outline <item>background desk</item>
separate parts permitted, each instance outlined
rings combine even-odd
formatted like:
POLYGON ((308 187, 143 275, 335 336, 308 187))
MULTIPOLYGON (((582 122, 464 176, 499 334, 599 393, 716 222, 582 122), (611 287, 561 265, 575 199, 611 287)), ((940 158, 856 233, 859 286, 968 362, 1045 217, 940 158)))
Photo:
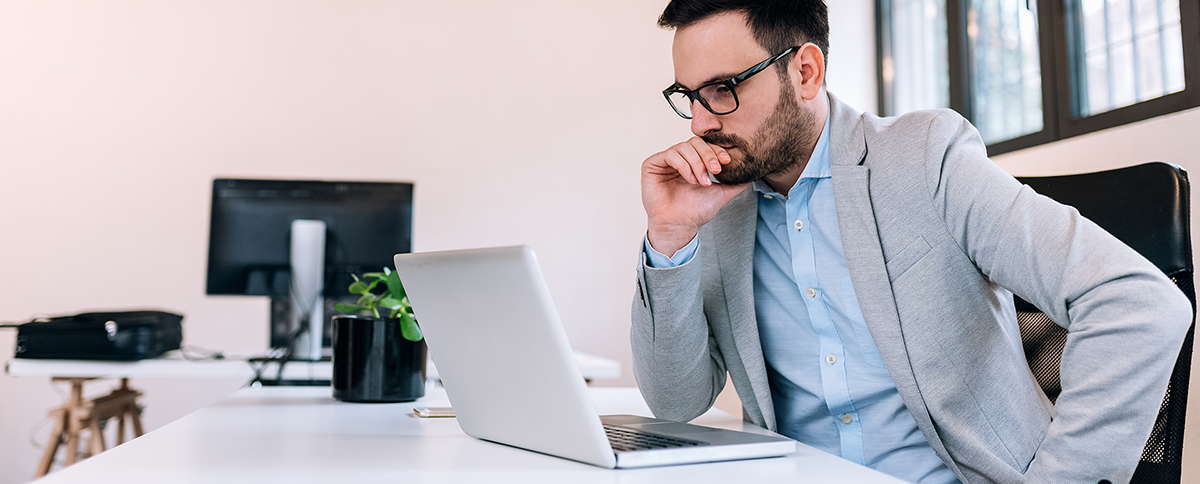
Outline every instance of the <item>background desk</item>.
MULTIPOLYGON (((360 482, 365 483, 463 482, 538 483, 618 483, 853 482, 887 483, 900 481, 801 444, 798 454, 790 457, 644 469, 613 471, 470 438, 462 433, 454 419, 420 419, 410 416, 413 406, 448 406, 443 389, 435 388, 419 402, 394 404, 352 404, 333 401, 328 388, 298 387, 246 388, 221 401, 112 450, 45 477, 39 484, 86 483, 90 484, 185 483, 259 484, 263 482, 310 483, 360 482)), ((592 388, 599 412, 649 415, 649 411, 635 388, 592 388)), ((755 428, 714 409, 694 422, 702 424, 734 429, 755 428)), ((536 418, 537 402, 530 402, 531 418, 536 418)))
MULTIPOLYGON (((39 376, 89 378, 201 378, 205 379, 226 378, 242 378, 248 381, 255 376, 253 368, 247 361, 235 360, 185 360, 180 357, 169 357, 134 361, 105 361, 14 359, 7 363, 6 372, 13 376, 39 376)), ((588 380, 620 378, 620 363, 613 360, 583 353, 575 352, 583 377, 588 380)), ((289 362, 284 367, 283 379, 294 380, 312 379, 329 380, 332 374, 332 362, 326 361, 317 363, 289 362)), ((272 363, 266 366, 262 373, 264 379, 275 378, 278 364, 272 363)), ((437 379, 437 368, 429 361, 427 375, 428 379, 437 379)))

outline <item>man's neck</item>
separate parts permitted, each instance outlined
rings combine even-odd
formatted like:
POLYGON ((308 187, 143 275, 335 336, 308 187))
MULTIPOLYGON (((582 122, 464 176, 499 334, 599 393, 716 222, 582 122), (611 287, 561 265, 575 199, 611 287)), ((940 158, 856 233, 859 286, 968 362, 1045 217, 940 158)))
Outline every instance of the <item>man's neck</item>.
POLYGON ((808 156, 801 160, 796 160, 787 170, 764 177, 763 180, 773 191, 780 194, 787 195, 801 176, 811 157, 811 149, 808 156))

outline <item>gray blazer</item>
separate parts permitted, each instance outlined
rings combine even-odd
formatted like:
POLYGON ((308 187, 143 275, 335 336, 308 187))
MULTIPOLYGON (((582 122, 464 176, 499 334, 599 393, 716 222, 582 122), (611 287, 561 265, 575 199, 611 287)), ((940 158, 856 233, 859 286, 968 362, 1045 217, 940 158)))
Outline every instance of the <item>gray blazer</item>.
MULTIPOLYGON (((948 110, 922 111, 891 119, 860 114, 830 95, 832 178, 836 208, 849 271, 868 329, 904 402, 934 451, 963 482, 1128 482, 1150 432, 1192 313, 1189 301, 1156 267, 1073 210, 1035 193, 989 161, 977 131, 958 114, 948 110), (1053 406, 1032 377, 1023 354, 1012 299, 1013 292, 1034 304, 1069 331, 1061 368, 1062 394, 1053 406)), ((776 431, 775 415, 756 323, 751 280, 757 205, 752 189, 732 199, 700 232, 698 253, 685 265, 667 269, 649 268, 644 257, 638 267, 631 330, 635 377, 650 408, 660 417, 684 422, 708 411, 730 374, 748 421, 776 431)))

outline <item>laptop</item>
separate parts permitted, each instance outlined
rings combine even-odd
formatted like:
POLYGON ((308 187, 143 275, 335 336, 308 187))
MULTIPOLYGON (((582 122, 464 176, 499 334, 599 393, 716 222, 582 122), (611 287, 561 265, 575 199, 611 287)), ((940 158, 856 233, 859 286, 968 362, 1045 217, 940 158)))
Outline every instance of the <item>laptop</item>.
POLYGON ((598 416, 532 249, 525 246, 395 255, 394 261, 462 431, 477 438, 607 468, 628 468, 780 456, 796 452, 796 442, 783 436, 725 430, 630 415, 598 416))

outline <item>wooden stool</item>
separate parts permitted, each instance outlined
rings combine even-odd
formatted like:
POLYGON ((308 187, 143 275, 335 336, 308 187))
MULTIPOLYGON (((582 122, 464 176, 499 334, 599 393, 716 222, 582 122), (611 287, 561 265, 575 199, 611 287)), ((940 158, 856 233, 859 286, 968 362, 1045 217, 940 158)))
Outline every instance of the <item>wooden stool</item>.
POLYGON ((106 446, 100 423, 110 419, 117 418, 117 446, 125 442, 125 418, 128 417, 132 425, 135 438, 143 434, 139 411, 136 398, 142 394, 128 387, 128 378, 121 378, 121 386, 107 395, 86 401, 82 400, 82 387, 84 382, 94 378, 66 378, 54 377, 51 381, 60 382, 65 381, 71 383, 71 397, 64 405, 49 412, 49 416, 55 420, 55 426, 35 475, 35 479, 43 476, 49 472, 60 445, 66 444, 66 456, 65 465, 69 466, 82 459, 106 451, 106 446), (89 434, 84 452, 80 452, 80 432, 86 429, 89 434))

